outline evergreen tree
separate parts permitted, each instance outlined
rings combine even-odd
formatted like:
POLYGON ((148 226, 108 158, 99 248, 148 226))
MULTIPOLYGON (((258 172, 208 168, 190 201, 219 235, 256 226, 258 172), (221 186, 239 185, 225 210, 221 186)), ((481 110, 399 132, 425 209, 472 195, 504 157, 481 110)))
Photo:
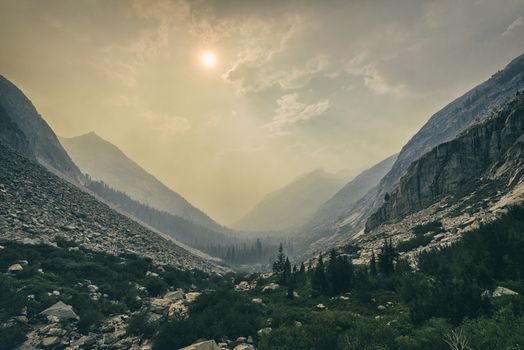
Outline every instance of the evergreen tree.
POLYGON ((311 284, 313 289, 318 292, 323 293, 325 293, 327 289, 327 285, 325 275, 325 269, 323 261, 322 254, 321 255, 320 253, 318 262, 312 277, 311 284))
POLYGON ((292 280, 291 269, 291 265, 289 259, 288 260, 287 256, 284 264, 284 268, 281 277, 281 283, 289 285, 291 285, 292 280))
POLYGON ((278 251, 277 259, 276 260, 273 264, 273 271, 278 274, 283 272, 284 270, 286 257, 284 253, 283 252, 283 247, 282 243, 280 243, 278 251))
POLYGON ((369 264, 370 266, 370 270, 371 276, 375 277, 377 274, 377 264, 375 254, 373 249, 371 259, 369 264))

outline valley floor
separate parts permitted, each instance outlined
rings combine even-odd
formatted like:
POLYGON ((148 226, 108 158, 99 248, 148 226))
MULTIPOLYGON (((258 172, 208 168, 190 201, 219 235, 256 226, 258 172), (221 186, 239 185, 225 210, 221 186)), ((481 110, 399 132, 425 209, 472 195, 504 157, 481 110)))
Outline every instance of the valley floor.
POLYGON ((330 258, 307 269, 291 269, 290 264, 276 265, 274 274, 221 275, 157 266, 149 259, 130 254, 111 255, 87 249, 60 238, 55 246, 1 241, 0 268, 4 273, 0 275, 0 348, 93 349, 179 349, 207 339, 206 345, 228 349, 457 349, 459 343, 467 344, 462 349, 521 349, 524 339, 524 207, 518 207, 494 222, 466 234, 462 240, 448 247, 418 255, 418 269, 414 270, 398 256, 397 247, 386 242, 369 265, 354 265, 342 254, 332 253, 330 258), (61 301, 58 312, 41 312, 61 301))

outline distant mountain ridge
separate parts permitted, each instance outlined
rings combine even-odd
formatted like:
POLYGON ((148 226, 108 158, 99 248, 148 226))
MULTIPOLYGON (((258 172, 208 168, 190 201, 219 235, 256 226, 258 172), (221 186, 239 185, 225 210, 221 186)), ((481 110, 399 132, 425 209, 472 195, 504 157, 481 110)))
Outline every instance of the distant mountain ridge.
POLYGON ((328 173, 322 169, 317 169, 300 176, 287 185, 275 191, 270 193, 249 212, 233 226, 238 229, 255 231, 272 230, 284 230, 301 225, 326 201, 342 187, 349 180, 347 175, 328 173))
POLYGON ((116 190, 126 193, 130 198, 154 208, 166 212, 215 231, 222 232, 228 230, 207 216, 202 210, 193 206, 183 197, 169 188, 128 157, 116 146, 100 137, 96 133, 93 132, 76 137, 68 138, 60 138, 60 141, 69 154, 82 171, 87 174, 94 180, 101 181, 116 190))
POLYGON ((83 175, 62 147, 55 134, 30 101, 19 88, 0 74, 0 112, 3 128, 0 132, 2 134, 1 139, 5 144, 22 154, 33 158, 49 169, 64 176, 73 181, 81 184, 83 180, 83 175))

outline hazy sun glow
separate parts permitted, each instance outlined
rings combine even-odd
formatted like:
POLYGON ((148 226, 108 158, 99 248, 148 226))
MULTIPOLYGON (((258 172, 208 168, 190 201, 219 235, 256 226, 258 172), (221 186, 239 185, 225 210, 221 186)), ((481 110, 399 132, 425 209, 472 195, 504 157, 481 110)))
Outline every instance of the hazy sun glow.
POLYGON ((201 57, 201 61, 203 65, 210 68, 216 65, 216 56, 213 52, 207 51, 208 52, 204 52, 201 57))

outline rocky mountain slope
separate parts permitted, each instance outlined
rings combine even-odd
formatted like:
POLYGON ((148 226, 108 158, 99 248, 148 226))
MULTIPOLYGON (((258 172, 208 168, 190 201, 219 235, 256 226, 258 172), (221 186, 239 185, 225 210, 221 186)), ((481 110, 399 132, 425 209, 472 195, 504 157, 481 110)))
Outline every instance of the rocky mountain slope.
POLYGON ((303 224, 312 214, 347 182, 347 177, 342 174, 332 174, 328 173, 322 169, 317 169, 309 173, 300 176, 284 187, 269 194, 247 214, 233 226, 238 229, 256 231, 288 229, 303 224))
POLYGON ((150 258, 157 264, 167 264, 186 269, 200 269, 206 271, 222 271, 223 269, 215 264, 191 254, 169 240, 149 230, 97 200, 91 195, 48 171, 47 169, 16 153, 3 145, 0 145, 0 223, 0 231, 4 240, 53 244, 57 239, 64 238, 89 249, 116 254, 131 252, 150 258))
POLYGON ((157 209, 182 218, 213 230, 222 232, 226 229, 214 221, 202 211, 192 205, 180 195, 166 186, 128 157, 116 146, 103 139, 93 132, 81 136, 70 138, 59 138, 62 144, 82 172, 88 174, 93 180, 102 181, 114 189, 126 193, 130 198, 157 209))
POLYGON ((353 204, 357 202, 361 198, 371 189, 378 184, 380 180, 391 168, 396 159, 396 154, 385 159, 368 169, 362 172, 356 177, 348 183, 331 198, 319 208, 319 210, 311 217, 309 222, 305 227, 312 228, 318 228, 324 225, 335 222, 351 210, 353 204))
POLYGON ((384 177, 377 186, 373 188, 352 207, 340 220, 324 231, 322 235, 314 235, 313 238, 321 238, 316 242, 321 247, 327 247, 350 237, 364 228, 367 219, 382 205, 385 194, 391 191, 400 178, 404 174, 411 163, 419 158, 432 148, 455 137, 469 127, 484 120, 497 108, 503 105, 520 90, 524 89, 524 54, 515 59, 502 70, 496 73, 489 79, 455 100, 433 115, 417 134, 403 147, 391 169, 384 177), (325 241, 329 237, 329 244, 325 241))
POLYGON ((83 180, 83 176, 77 166, 75 165, 61 145, 56 136, 44 119, 41 116, 31 102, 20 89, 4 77, 0 75, 0 103, 1 107, 0 111, 2 124, 5 128, 0 129, 1 140, 9 146, 22 154, 33 156, 38 162, 54 172, 65 176, 75 182, 81 183, 83 180), (25 137, 24 142, 21 142, 21 132, 25 137))
POLYGON ((419 252, 436 247, 445 246, 460 239, 463 233, 470 231, 496 219, 510 207, 524 201, 524 95, 520 94, 483 122, 470 128, 451 141, 439 145, 411 165, 391 194, 388 202, 383 204, 367 221, 367 232, 354 237, 348 244, 359 247, 360 262, 368 262, 372 251, 378 251, 385 238, 390 238, 401 250, 401 254, 413 259, 419 252))
POLYGON ((370 216, 365 229, 370 230, 385 222, 398 220, 406 215, 425 208, 446 196, 448 203, 463 201, 466 196, 473 205, 481 205, 486 202, 494 201, 499 197, 512 191, 524 182, 524 95, 521 94, 483 122, 470 128, 451 141, 440 144, 411 165, 391 194, 389 201, 381 206, 379 210, 370 216))

